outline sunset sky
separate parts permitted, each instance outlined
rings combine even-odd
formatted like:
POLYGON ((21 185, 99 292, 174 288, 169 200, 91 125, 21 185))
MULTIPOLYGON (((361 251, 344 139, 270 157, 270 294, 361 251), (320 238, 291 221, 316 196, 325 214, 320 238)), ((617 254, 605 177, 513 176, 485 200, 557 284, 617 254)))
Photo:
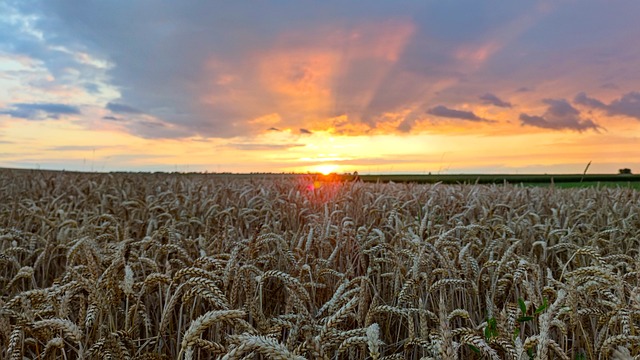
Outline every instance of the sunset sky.
POLYGON ((614 173, 625 166, 640 174, 640 0, 467 1, 151 1, 1 0, 0 5, 0 167, 108 171, 303 172, 323 171, 373 173, 581 173, 591 160, 590 173, 614 173))

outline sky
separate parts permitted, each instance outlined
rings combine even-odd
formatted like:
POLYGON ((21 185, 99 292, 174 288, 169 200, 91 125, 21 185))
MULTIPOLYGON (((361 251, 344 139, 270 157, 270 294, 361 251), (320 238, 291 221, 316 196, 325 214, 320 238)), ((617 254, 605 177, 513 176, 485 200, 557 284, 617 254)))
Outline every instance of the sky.
POLYGON ((428 1, 336 1, 160 1, 0 0, 0 167, 92 171, 303 172, 416 173, 582 173, 590 161, 589 173, 617 173, 621 167, 640 173, 640 28, 637 24, 640 2, 633 0, 478 1, 474 0, 428 1))

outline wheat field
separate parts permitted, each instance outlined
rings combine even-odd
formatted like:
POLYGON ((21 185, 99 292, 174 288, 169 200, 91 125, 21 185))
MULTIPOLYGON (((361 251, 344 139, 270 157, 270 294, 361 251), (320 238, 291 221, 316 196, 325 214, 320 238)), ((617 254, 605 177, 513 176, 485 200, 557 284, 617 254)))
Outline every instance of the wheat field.
POLYGON ((588 188, 567 190, 496 185, 416 185, 325 182, 315 184, 310 176, 270 179, 168 174, 97 174, 4 170, 0 171, 0 344, 3 359, 550 359, 640 359, 640 192, 628 189, 588 188))

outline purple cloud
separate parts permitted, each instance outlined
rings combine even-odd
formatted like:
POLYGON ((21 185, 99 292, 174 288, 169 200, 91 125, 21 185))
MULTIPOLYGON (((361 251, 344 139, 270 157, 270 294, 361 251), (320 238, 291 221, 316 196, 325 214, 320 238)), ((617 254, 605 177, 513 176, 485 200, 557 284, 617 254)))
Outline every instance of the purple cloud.
POLYGON ((494 122, 491 120, 485 119, 478 116, 474 113, 470 111, 465 111, 453 109, 448 108, 442 105, 439 105, 426 111, 427 113, 433 115, 446 118, 460 119, 469 121, 480 122, 494 122))
POLYGON ((14 118, 20 118, 28 120, 58 119, 62 115, 77 115, 81 113, 77 107, 64 104, 54 103, 15 103, 10 106, 10 108, 0 110, 0 114, 8 115, 14 118))
POLYGON ((535 127, 556 130, 572 130, 580 132, 592 129, 598 131, 601 127, 591 120, 582 118, 580 112, 564 99, 544 99, 543 102, 549 106, 542 116, 532 115, 521 113, 519 117, 521 124, 535 127))
POLYGON ((577 94, 574 99, 573 102, 577 104, 587 106, 593 108, 606 109, 607 105, 599 100, 594 98, 588 97, 584 92, 580 92, 582 93, 577 94))
POLYGON ((103 120, 114 121, 123 121, 123 119, 113 116, 103 116, 102 118, 103 120))
POLYGON ((640 120, 640 92, 631 91, 625 94, 620 98, 612 101, 611 103, 607 104, 597 99, 587 96, 584 92, 577 94, 574 100, 575 103, 589 107, 604 110, 609 115, 621 115, 631 117, 640 120))
POLYGON ((123 114, 139 114, 143 113, 143 112, 133 107, 128 105, 110 102, 106 105, 106 109, 107 109, 114 113, 123 114))
POLYGON ((483 95, 478 98, 485 104, 493 105, 499 107, 507 108, 511 108, 512 104, 509 102, 504 101, 499 98, 495 95, 491 93, 487 93, 483 95))

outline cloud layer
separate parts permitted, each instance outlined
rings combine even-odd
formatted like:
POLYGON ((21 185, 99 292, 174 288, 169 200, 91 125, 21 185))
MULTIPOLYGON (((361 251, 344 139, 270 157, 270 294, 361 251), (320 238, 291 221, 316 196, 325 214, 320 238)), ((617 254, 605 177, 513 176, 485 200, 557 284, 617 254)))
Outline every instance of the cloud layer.
POLYGON ((20 82, 22 87, 9 93, 0 115, 32 120, 70 116, 91 117, 86 126, 113 126, 143 138, 178 138, 198 136, 208 138, 256 137, 272 129, 289 130, 299 136, 324 131, 346 135, 422 132, 434 117, 462 120, 459 126, 490 122, 522 132, 533 127, 554 131, 585 131, 601 129, 601 119, 579 113, 582 108, 596 109, 608 116, 624 116, 640 119, 640 94, 633 89, 640 81, 636 69, 640 64, 640 54, 631 45, 640 35, 634 14, 640 13, 640 2, 605 3, 597 0, 586 0, 576 7, 570 4, 527 1, 499 5, 471 0, 448 2, 379 1, 302 3, 291 0, 276 3, 208 2, 165 2, 150 4, 120 0, 82 3, 65 1, 9 0, 0 5, 4 18, 0 22, 0 53, 25 66, 7 73, 7 77, 20 82), (608 103, 597 100, 604 94, 610 99, 613 91, 618 98, 608 103), (540 115, 530 110, 542 104, 547 108, 540 115), (572 104, 565 100, 578 93, 572 104), (524 127, 518 127, 512 120, 517 118, 524 127), (603 26, 592 27, 595 20, 603 26))

